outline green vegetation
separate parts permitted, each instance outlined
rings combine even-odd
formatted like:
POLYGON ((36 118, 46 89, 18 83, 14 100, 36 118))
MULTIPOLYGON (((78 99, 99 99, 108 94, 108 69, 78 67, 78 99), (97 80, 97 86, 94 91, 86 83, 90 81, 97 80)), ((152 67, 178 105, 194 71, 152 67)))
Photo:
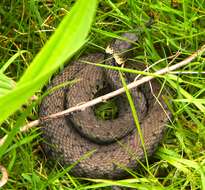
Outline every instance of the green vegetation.
POLYGON ((205 0, 177 0, 173 1, 167 0, 156 1, 152 0, 100 0, 98 6, 96 15, 86 42, 86 36, 90 28, 96 5, 94 0, 79 0, 75 8, 71 10, 74 1, 68 0, 44 0, 40 1, 30 0, 14 0, 10 1, 1 0, 0 5, 0 120, 1 124, 0 137, 8 133, 8 138, 0 150, 0 164, 5 166, 9 173, 9 180, 4 189, 11 189, 111 189, 111 186, 120 186, 141 189, 182 189, 205 190, 205 140, 205 75, 200 72, 205 72, 205 65, 203 56, 199 56, 196 60, 174 72, 165 75, 161 80, 162 86, 171 89, 167 102, 173 115, 172 121, 168 125, 164 138, 156 152, 143 167, 139 167, 138 171, 129 171, 133 175, 128 179, 115 181, 91 179, 87 180, 79 179, 69 175, 70 167, 65 169, 55 163, 51 166, 43 153, 40 146, 41 138, 39 130, 35 128, 26 133, 19 132, 19 128, 27 122, 38 118, 38 105, 43 94, 42 87, 59 66, 63 70, 62 63, 75 54, 76 58, 85 52, 85 54, 98 51, 102 52, 110 40, 127 31, 139 33, 139 41, 135 46, 132 61, 136 62, 142 62, 150 66, 152 72, 171 64, 181 61, 205 44, 205 0), (151 28, 145 27, 151 16, 154 22, 151 28), (49 43, 45 43, 60 23, 60 25, 49 43), (37 100, 28 99, 35 93, 37 100), (68 16, 63 20, 68 11, 68 16), (181 55, 175 55, 179 51, 181 55), (41 53, 37 55, 41 48, 41 53))
POLYGON ((99 103, 98 105, 94 106, 94 112, 97 118, 107 120, 113 119, 117 118, 118 114, 118 109, 119 109, 117 105, 117 101, 116 103, 115 99, 111 99, 113 100, 106 101, 105 103, 99 103))

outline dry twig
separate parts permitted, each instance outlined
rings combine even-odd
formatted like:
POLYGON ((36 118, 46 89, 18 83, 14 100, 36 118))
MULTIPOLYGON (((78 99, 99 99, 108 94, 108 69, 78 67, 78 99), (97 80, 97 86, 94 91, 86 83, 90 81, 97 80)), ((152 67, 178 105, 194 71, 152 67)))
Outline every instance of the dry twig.
MULTIPOLYGON (((125 92, 125 88, 121 88, 117 90, 104 95, 89 101, 85 103, 76 105, 77 106, 72 107, 60 112, 52 114, 48 116, 31 122, 24 126, 19 130, 22 132, 27 131, 27 130, 40 124, 40 121, 45 120, 53 119, 61 117, 75 111, 82 111, 89 107, 93 106, 97 104, 105 101, 111 98, 121 94, 125 92)), ((186 65, 192 61, 199 55, 205 52, 205 45, 188 57, 182 61, 176 64, 169 67, 164 68, 154 73, 154 74, 158 75, 162 75, 171 71, 173 71, 181 67, 186 65)), ((156 76, 145 76, 138 80, 131 83, 127 85, 127 88, 130 89, 134 88, 140 85, 153 79, 156 76)), ((6 138, 5 136, 4 138, 0 139, 0 146, 3 144, 6 138)))

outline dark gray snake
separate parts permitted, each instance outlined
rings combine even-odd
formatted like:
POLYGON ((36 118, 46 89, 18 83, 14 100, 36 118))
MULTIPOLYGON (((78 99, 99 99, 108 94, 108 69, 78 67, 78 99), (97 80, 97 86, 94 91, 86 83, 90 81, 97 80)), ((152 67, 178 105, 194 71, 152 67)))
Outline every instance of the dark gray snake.
MULTIPOLYGON (((124 94, 117 97, 118 115, 117 119, 106 120, 98 119, 95 115, 92 107, 86 109, 80 112, 76 112, 64 117, 45 121, 42 120, 42 129, 45 142, 43 146, 48 155, 59 160, 60 164, 67 165, 76 164, 71 171, 73 175, 94 178, 120 178, 126 175, 125 168, 136 169, 139 160, 144 160, 144 153, 137 129, 135 125, 126 95, 124 94), (84 156, 91 152, 90 156, 84 156), (83 156, 86 158, 82 159, 83 156)), ((115 65, 117 60, 109 57, 106 59, 105 53, 95 53, 84 57, 71 63, 58 75, 54 78, 48 88, 50 89, 60 84, 73 79, 82 79, 69 87, 63 87, 53 92, 44 98, 40 107, 40 118, 41 118, 53 113, 59 112, 65 109, 90 100, 96 97, 97 93, 103 89, 114 90, 122 86, 119 76, 119 72, 89 64, 83 63, 84 62, 100 63, 104 62, 109 65, 115 65)), ((155 79, 151 83, 147 83, 134 90, 130 90, 137 112, 146 149, 147 154, 150 155, 155 151, 156 147, 161 139, 165 126, 168 121, 169 112, 163 101, 161 93, 159 96, 160 85, 155 79), (157 96, 157 101, 153 94, 157 96)), ((111 49, 118 54, 130 49, 131 45, 128 41, 123 41, 119 39, 110 44, 111 49)), ((135 35, 127 33, 123 35, 131 41, 136 41, 135 35)), ((127 82, 133 79, 133 75, 126 75, 127 82)), ((136 65, 136 68, 143 69, 144 65, 136 65)))

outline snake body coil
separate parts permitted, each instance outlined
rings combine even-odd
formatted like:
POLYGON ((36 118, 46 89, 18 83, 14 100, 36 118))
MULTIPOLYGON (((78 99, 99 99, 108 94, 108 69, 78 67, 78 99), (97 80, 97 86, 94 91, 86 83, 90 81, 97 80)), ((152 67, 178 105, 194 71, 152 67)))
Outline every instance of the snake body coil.
MULTIPOLYGON (((58 159, 64 165, 70 165, 77 162, 76 166, 72 169, 72 173, 77 176, 81 176, 93 178, 120 178, 126 174, 124 168, 135 169, 137 166, 137 159, 144 160, 144 153, 138 132, 134 123, 131 110, 125 94, 117 97, 118 113, 118 118, 110 120, 101 120, 96 117, 92 108, 88 108, 80 112, 76 112, 64 117, 46 121, 42 121, 42 128, 45 141, 44 147, 48 155, 58 159), (92 154, 83 159, 81 157, 94 150, 92 154)), ((54 113, 59 112, 65 109, 90 100, 94 98, 99 91, 107 87, 111 90, 121 87, 118 71, 110 70, 81 62, 86 62, 99 63, 105 61, 105 55, 100 53, 95 53, 84 57, 79 60, 75 61, 54 78, 48 88, 49 90, 55 86, 73 79, 82 79, 70 87, 63 87, 53 92, 43 99, 40 109, 40 118, 54 113)), ((165 111, 169 113, 163 102, 161 95, 156 99, 153 95, 158 96, 160 89, 159 83, 154 79, 150 84, 145 84, 137 89, 130 91, 136 108, 147 153, 151 155, 161 139, 165 125, 168 121, 165 111)), ((111 45, 115 52, 121 52, 130 48, 130 43, 120 40, 116 40, 111 45)), ((133 41, 133 36, 125 34, 126 37, 133 41)), ((108 60, 106 64, 111 64, 108 60)))

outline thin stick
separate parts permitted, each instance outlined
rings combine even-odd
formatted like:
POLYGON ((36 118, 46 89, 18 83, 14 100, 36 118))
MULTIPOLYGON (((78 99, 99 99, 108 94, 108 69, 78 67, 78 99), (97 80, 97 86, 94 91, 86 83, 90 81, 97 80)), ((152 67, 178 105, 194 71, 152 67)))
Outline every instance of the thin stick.
MULTIPOLYGON (((37 120, 31 122, 24 126, 19 130, 22 132, 27 131, 27 130, 40 124, 40 121, 44 121, 61 117, 75 111, 82 111, 89 107, 93 106, 97 104, 105 101, 111 98, 121 94, 125 92, 125 88, 121 88, 117 90, 104 95, 97 98, 91 100, 85 103, 83 103, 67 109, 63 111, 56 113, 50 115, 37 120)), ((186 65, 192 61, 200 54, 204 53, 205 51, 205 45, 200 48, 200 49, 193 53, 193 54, 182 61, 172 66, 164 68, 154 73, 154 74, 161 75, 177 69, 181 67, 186 65)), ((142 78, 127 85, 127 88, 130 89, 134 88, 140 85, 153 79, 155 77, 153 76, 146 76, 142 78)), ((5 138, 0 140, 0 146, 4 143, 5 139, 5 138)))
MULTIPOLYGON (((111 98, 121 94, 125 92, 125 88, 121 88, 117 90, 101 96, 97 98, 91 100, 85 103, 69 108, 65 110, 64 111, 49 115, 49 116, 42 118, 42 120, 47 120, 60 117, 68 114, 75 111, 82 111, 89 107, 93 106, 97 104, 105 101, 111 98)), ((204 45, 197 51, 187 58, 180 62, 172 66, 164 68, 154 73, 155 74, 161 75, 177 69, 181 67, 186 65, 192 61, 200 54, 204 52, 205 52, 205 45, 204 45)), ((142 78, 127 85, 127 88, 130 89, 134 88, 140 85, 153 79, 155 77, 153 76, 146 76, 142 78)), ((36 120, 34 124, 39 124, 39 121, 38 123, 36 122, 40 120, 36 120)), ((28 126, 29 124, 25 125, 28 126)))

